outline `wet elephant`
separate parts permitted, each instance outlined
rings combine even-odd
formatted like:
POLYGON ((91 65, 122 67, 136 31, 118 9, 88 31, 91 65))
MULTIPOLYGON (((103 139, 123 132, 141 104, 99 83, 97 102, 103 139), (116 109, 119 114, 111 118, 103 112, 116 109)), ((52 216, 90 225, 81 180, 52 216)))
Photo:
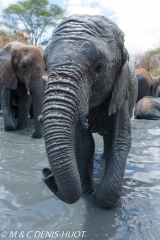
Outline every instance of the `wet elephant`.
POLYGON ((46 48, 44 55, 45 62, 48 73, 48 84, 44 94, 43 101, 42 119, 44 130, 44 137, 47 154, 51 168, 44 168, 42 172, 42 178, 53 193, 66 203, 73 203, 79 200, 82 193, 87 194, 95 191, 96 198, 99 205, 104 208, 110 208, 116 205, 120 197, 122 189, 126 162, 131 143, 131 132, 130 117, 137 98, 137 80, 133 66, 128 57, 128 54, 124 46, 124 35, 117 25, 103 16, 73 15, 64 20, 58 25, 53 33, 52 37, 46 48), (95 147, 92 133, 98 133, 103 136, 105 144, 105 171, 102 179, 96 190, 93 181, 93 169, 94 151, 95 147))
POLYGON ((42 98, 43 94, 42 77, 44 71, 44 67, 43 54, 42 50, 36 46, 28 45, 18 42, 11 42, 0 50, 0 81, 3 85, 1 97, 1 101, 4 121, 4 129, 7 131, 12 131, 16 129, 21 129, 25 128, 27 124, 28 114, 30 106, 31 98, 32 96, 34 113, 35 125, 35 132, 33 135, 34 137, 39 138, 43 135, 42 127, 38 120, 38 116, 41 114, 42 108, 42 98), (18 122, 17 127, 13 120, 15 116, 18 118, 18 122), (16 112, 16 105, 18 106, 16 112))
POLYGON ((160 77, 151 77, 147 70, 143 69, 136 69, 136 73, 138 80, 138 93, 137 102, 141 99, 146 96, 159 97, 160 95, 160 87, 159 89, 160 83, 160 77))
POLYGON ((156 120, 160 119, 160 97, 156 98, 150 96, 146 96, 136 103, 135 108, 134 115, 136 119, 141 119, 156 120))

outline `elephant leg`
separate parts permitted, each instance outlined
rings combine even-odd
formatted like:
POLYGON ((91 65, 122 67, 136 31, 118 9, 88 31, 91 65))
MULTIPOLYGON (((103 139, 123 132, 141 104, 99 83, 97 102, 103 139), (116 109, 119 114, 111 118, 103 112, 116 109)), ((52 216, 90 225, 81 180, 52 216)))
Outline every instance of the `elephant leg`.
POLYGON ((13 121, 11 107, 11 91, 10 89, 3 86, 1 96, 1 101, 3 114, 4 122, 4 127, 5 131, 13 131, 17 128, 16 127, 13 121))
POLYGON ((95 145, 94 140, 92 134, 90 130, 81 129, 81 127, 79 126, 77 126, 75 136, 75 147, 76 159, 79 172, 81 181, 82 193, 84 194, 88 194, 94 191, 93 176, 93 167, 94 157, 95 145))
POLYGON ((30 119, 34 119, 34 114, 33 103, 31 102, 29 113, 30 119))
POLYGON ((123 185, 123 181, 125 169, 127 158, 131 144, 131 130, 130 117, 128 109, 128 103, 127 99, 123 106, 118 112, 114 114, 113 118, 113 122, 112 129, 111 133, 104 135, 104 146, 105 164, 106 162, 104 175, 100 183, 97 188, 96 193, 96 198, 99 205, 104 208, 110 208, 115 206, 119 200, 121 193, 123 185))
POLYGON ((18 119, 18 101, 19 101, 17 97, 11 95, 12 102, 11 103, 11 107, 13 119, 18 119))
POLYGON ((24 96, 20 98, 18 106, 18 124, 17 129, 23 129, 27 127, 28 117, 31 101, 31 97, 26 94, 24 96))
POLYGON ((13 106, 12 109, 12 115, 14 119, 18 119, 18 106, 13 106))

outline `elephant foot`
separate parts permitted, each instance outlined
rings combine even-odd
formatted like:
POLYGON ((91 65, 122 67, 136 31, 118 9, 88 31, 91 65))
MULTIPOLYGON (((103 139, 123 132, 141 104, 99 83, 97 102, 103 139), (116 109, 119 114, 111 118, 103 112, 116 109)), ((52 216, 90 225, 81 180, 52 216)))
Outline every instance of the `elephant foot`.
POLYGON ((13 120, 14 120, 12 117, 12 116, 9 110, 5 109, 3 109, 3 114, 4 126, 4 130, 7 131, 15 131, 16 129, 16 125, 13 120))
POLYGON ((57 187, 55 183, 55 180, 52 173, 51 169, 47 168, 44 168, 42 171, 42 179, 46 184, 50 190, 54 193, 58 191, 57 187))
POLYGON ((19 130, 23 130, 27 127, 18 127, 18 125, 16 129, 19 130))
POLYGON ((110 209, 115 207, 119 201, 120 199, 120 193, 116 191, 115 192, 113 188, 111 189, 106 189, 103 187, 99 185, 97 189, 96 190, 96 200, 99 206, 105 209, 110 209))
POLYGON ((14 123, 10 123, 12 124, 4 125, 4 130, 7 131, 15 131, 16 129, 16 125, 15 127, 14 123))
POLYGON ((38 133, 38 135, 35 131, 34 133, 33 131, 32 138, 39 138, 43 137, 43 134, 42 133, 38 133))
POLYGON ((17 128, 18 130, 22 130, 26 128, 27 127, 27 123, 23 123, 25 124, 18 124, 17 128))

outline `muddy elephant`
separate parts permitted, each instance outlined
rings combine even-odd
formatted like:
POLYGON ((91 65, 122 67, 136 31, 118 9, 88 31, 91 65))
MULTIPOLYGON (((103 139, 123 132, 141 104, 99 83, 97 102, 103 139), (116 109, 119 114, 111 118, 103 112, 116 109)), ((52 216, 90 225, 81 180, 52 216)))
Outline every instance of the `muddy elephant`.
POLYGON ((103 208, 110 208, 115 206, 120 199, 123 183, 126 162, 131 143, 131 132, 130 117, 137 98, 137 80, 133 66, 129 59, 127 51, 124 45, 124 33, 112 21, 102 16, 74 15, 65 19, 58 25, 53 33, 52 37, 46 48, 44 55, 45 62, 48 73, 48 84, 43 97, 42 119, 44 130, 44 137, 47 155, 51 169, 46 167, 42 171, 42 178, 50 189, 58 198, 67 203, 73 203, 79 200, 82 194, 88 194, 94 192, 98 203, 103 208), (105 144, 105 167, 104 174, 101 181, 96 189, 93 182, 93 166, 95 145, 92 133, 98 133, 103 136, 105 144))
POLYGON ((156 98, 150 96, 146 96, 136 103, 135 108, 134 115, 136 119, 143 119, 152 120, 156 120, 160 119, 160 97, 156 98))
POLYGON ((141 99, 146 96, 159 97, 160 95, 160 76, 156 77, 151 77, 147 70, 143 69, 136 69, 136 73, 138 80, 138 93, 137 102, 141 99))
POLYGON ((28 114, 30 106, 31 98, 33 102, 34 115, 35 125, 35 131, 33 135, 34 137, 38 138, 42 137, 43 133, 42 127, 39 121, 38 122, 38 117, 41 113, 42 109, 42 99, 43 95, 42 76, 44 71, 44 67, 43 54, 42 50, 36 46, 28 45, 18 42, 10 42, 0 50, 0 81, 3 85, 1 97, 1 101, 4 121, 4 127, 5 131, 12 131, 16 129, 21 129, 25 128, 27 124, 28 114), (14 116, 18 118, 17 126, 13 120, 14 116), (16 111, 16 105, 18 106, 16 111))

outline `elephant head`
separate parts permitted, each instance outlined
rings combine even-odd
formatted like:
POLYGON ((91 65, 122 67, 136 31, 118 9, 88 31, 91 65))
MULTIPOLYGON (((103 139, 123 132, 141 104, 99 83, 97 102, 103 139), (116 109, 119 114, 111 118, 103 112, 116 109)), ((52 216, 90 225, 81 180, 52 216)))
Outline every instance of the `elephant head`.
POLYGON ((51 169, 43 169, 42 179, 46 181, 49 188, 62 200, 67 203, 74 203, 81 197, 81 187, 80 178, 76 162, 76 156, 74 147, 75 143, 74 137, 76 126, 79 125, 81 129, 88 129, 88 121, 87 117, 90 110, 100 105, 105 101, 109 101, 108 113, 109 117, 121 108, 125 101, 128 95, 128 87, 127 76, 129 73, 128 65, 124 63, 128 60, 128 54, 124 46, 124 34, 113 22, 102 16, 74 15, 62 21, 56 28, 50 41, 47 46, 44 54, 44 58, 48 75, 48 84, 44 94, 43 103, 42 118, 44 130, 44 136, 46 149, 51 169))
POLYGON ((44 71, 44 67, 43 54, 41 49, 35 46, 29 45, 24 44, 19 42, 10 42, 0 50, 0 81, 4 86, 5 88, 10 89, 17 89, 18 85, 22 84, 26 87, 26 91, 32 96, 33 102, 34 113, 35 121, 35 137, 40 138, 42 135, 42 127, 38 120, 38 116, 41 114, 42 108, 42 97, 43 93, 42 80, 42 76, 44 71))

